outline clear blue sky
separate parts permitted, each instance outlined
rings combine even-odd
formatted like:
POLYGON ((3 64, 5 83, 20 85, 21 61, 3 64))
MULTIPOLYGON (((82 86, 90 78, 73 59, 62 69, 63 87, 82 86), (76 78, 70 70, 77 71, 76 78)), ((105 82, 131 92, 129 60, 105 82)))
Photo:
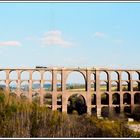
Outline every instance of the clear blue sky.
POLYGON ((68 67, 72 66, 76 67, 80 66, 99 67, 124 68, 140 68, 140 3, 0 3, 0 67, 4 68, 7 67, 35 67, 36 65, 51 66, 64 66, 68 67))

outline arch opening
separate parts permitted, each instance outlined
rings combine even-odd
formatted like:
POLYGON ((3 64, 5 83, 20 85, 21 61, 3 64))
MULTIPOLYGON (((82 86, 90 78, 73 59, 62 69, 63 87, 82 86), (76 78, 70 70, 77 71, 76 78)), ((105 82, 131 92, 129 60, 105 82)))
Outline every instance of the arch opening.
POLYGON ((114 107, 113 108, 113 114, 114 112, 113 116, 115 117, 119 117, 120 111, 120 106, 116 106, 114 107))
POLYGON ((11 71, 9 74, 9 79, 13 80, 17 80, 18 78, 18 76, 17 71, 11 71))
POLYGON ((112 96, 112 104, 117 105, 121 104, 120 103, 120 95, 118 93, 114 93, 112 96))
POLYGON ((80 115, 85 114, 83 113, 87 113, 87 109, 86 102, 83 96, 79 94, 73 94, 75 95, 71 95, 68 99, 68 101, 67 110, 68 114, 77 113, 80 115))
POLYGON ((32 89, 35 90, 39 90, 41 87, 41 85, 39 81, 36 81, 32 83, 32 89))
POLYGON ((34 71, 32 74, 32 79, 35 80, 41 80, 41 73, 38 71, 34 71))
POLYGON ((109 117, 109 107, 104 106, 104 107, 101 108, 101 116, 105 118, 105 117, 109 117))
POLYGON ((119 74, 118 73, 114 71, 115 72, 111 72, 111 80, 119 80, 119 74))
POLYGON ((96 94, 92 94, 91 97, 91 105, 96 105, 96 94))
POLYGON ((133 91, 140 91, 140 83, 136 81, 134 82, 133 83, 133 91))
POLYGON ((101 73, 100 71, 99 79, 102 80, 106 80, 107 82, 108 78, 108 73, 104 71, 102 71, 101 73))
POLYGON ((61 78, 61 74, 59 74, 61 73, 57 74, 57 91, 62 91, 62 83, 61 85, 62 81, 61 78))
POLYGON ((96 107, 92 107, 91 110, 91 114, 96 116, 97 114, 97 108, 96 107))
POLYGON ((71 91, 85 91, 86 89, 86 84, 84 75, 82 73, 75 71, 73 72, 71 72, 68 76, 67 80, 66 81, 66 90, 71 91))
POLYGON ((119 86, 118 82, 113 81, 111 84, 111 91, 118 91, 119 90, 119 86))
POLYGON ((132 73, 132 80, 140 80, 140 74, 139 73, 135 71, 135 72, 132 73))
POLYGON ((17 89, 17 82, 15 81, 11 81, 9 84, 10 92, 15 92, 17 89))
POLYGON ((126 116, 130 116, 131 114, 131 107, 129 106, 125 106, 124 109, 124 113, 126 116))
POLYGON ((108 83, 104 81, 100 82, 100 91, 108 91, 108 83))
POLYGON ((21 94, 20 95, 21 99, 27 99, 28 98, 29 90, 29 82, 25 81, 23 81, 20 85, 20 90, 21 94))
POLYGON ((45 90, 46 91, 52 91, 52 83, 48 81, 46 81, 45 83, 44 81, 43 87, 45 90))
POLYGON ((126 104, 131 104, 131 95, 129 93, 125 93, 123 96, 123 104, 128 105, 126 104))
POLYGON ((130 74, 128 72, 124 71, 121 73, 121 79, 124 80, 129 80, 130 78, 130 74))
POLYGON ((22 71, 20 77, 21 75, 21 80, 29 80, 30 79, 30 75, 28 71, 22 71))
POLYGON ((109 95, 107 93, 103 93, 101 96, 101 104, 106 105, 110 104, 109 103, 109 95))
POLYGON ((122 91, 129 91, 130 89, 130 84, 128 82, 124 81, 122 84, 122 91))
POLYGON ((46 80, 50 80, 51 82, 52 78, 52 73, 49 71, 45 71, 43 75, 43 79, 46 80))
POLYGON ((20 85, 20 90, 23 91, 29 91, 29 82, 25 81, 23 81, 20 85))

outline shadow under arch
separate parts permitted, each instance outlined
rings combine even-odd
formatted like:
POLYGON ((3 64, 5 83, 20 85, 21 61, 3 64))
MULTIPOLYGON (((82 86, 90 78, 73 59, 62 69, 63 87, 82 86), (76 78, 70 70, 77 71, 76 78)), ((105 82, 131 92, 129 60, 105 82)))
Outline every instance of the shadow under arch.
POLYGON ((136 104, 140 105, 140 93, 135 93, 134 96, 134 104, 136 104))
POLYGON ((78 94, 73 94, 68 98, 67 111, 68 114, 77 113, 80 115, 85 114, 83 113, 87 113, 87 107, 85 98, 80 94, 76 93, 78 94))
POLYGON ((103 106, 101 109, 101 116, 104 117, 109 117, 109 107, 107 106, 103 106))
POLYGON ((112 94, 112 104, 117 105, 121 104, 120 103, 120 94, 119 93, 116 93, 112 94))
POLYGON ((109 94, 105 92, 101 94, 101 104, 104 105, 109 105, 109 94))

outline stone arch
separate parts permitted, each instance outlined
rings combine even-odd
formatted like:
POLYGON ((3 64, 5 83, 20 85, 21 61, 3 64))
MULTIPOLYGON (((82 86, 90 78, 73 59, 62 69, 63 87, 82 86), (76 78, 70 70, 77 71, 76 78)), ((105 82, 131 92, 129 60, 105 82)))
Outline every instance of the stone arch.
POLYGON ((119 73, 117 71, 113 71, 112 73, 111 71, 111 80, 119 80, 119 73))
POLYGON ((20 74, 21 80, 29 80, 30 79, 30 75, 29 71, 22 71, 20 74))
POLYGON ((74 90, 81 91, 85 91, 86 89, 86 82, 85 77, 83 73, 79 71, 74 71, 70 72, 67 76, 66 83, 66 90, 70 90, 70 91, 74 90))
POLYGON ((101 104, 106 105, 110 104, 109 103, 109 94, 107 93, 102 93, 101 96, 101 104))
POLYGON ((0 73, 0 80, 6 80, 6 72, 3 70, 1 70, 0 73))
POLYGON ((130 78, 130 73, 127 71, 123 71, 121 74, 121 79, 124 80, 129 80, 130 78))
POLYGON ((108 91, 108 83, 105 81, 101 81, 100 84, 100 91, 108 91))
POLYGON ((84 78, 85 84, 86 82, 86 75, 85 71, 75 70, 70 70, 72 71, 67 71, 65 76, 66 82, 70 74, 75 73, 76 74, 77 73, 78 74, 79 72, 79 76, 80 75, 84 78))
POLYGON ((99 75, 99 79, 102 80, 107 81, 108 79, 108 72, 104 71, 101 71, 99 75))
POLYGON ((114 81, 111 83, 111 91, 118 91, 119 90, 119 86, 118 82, 114 81))
POLYGON ((136 71, 134 72, 132 72, 132 80, 140 80, 140 73, 136 71))
POLYGON ((91 105, 96 105, 96 94, 94 93, 92 94, 91 95, 91 105))
POLYGON ((131 94, 129 93, 124 93, 123 96, 123 104, 128 105, 126 104, 131 104, 131 94))
POLYGON ((121 104, 120 103, 120 94, 119 93, 116 93, 112 94, 112 104, 117 105, 121 104))
POLYGON ((41 75, 40 71, 36 70, 34 71, 33 71, 32 75, 32 79, 35 80, 41 80, 41 75))
POLYGON ((13 70, 11 71, 10 71, 9 75, 9 79, 13 80, 17 80, 18 79, 18 75, 17 71, 13 70))
POLYGON ((134 81, 133 84, 133 91, 139 91, 140 89, 140 83, 136 81, 134 81))
POLYGON ((80 115, 86 113, 87 113, 87 107, 86 100, 84 96, 80 94, 71 94, 73 95, 69 96, 67 102, 68 102, 67 106, 67 110, 68 114, 74 113, 75 111, 80 115))
POLYGON ((135 93, 134 96, 134 104, 139 104, 140 106, 140 93, 135 93))
POLYGON ((122 82, 122 91, 129 91, 130 89, 130 85, 127 81, 123 81, 125 82, 122 82))
POLYGON ((0 81, 0 88, 1 90, 5 90, 6 88, 6 82, 4 81, 0 81))

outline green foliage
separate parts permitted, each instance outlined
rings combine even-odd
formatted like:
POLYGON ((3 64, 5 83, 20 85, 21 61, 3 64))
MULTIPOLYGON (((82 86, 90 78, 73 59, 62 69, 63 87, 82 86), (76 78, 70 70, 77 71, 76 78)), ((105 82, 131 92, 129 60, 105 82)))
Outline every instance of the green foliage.
POLYGON ((65 113, 61 113, 57 111, 52 111, 45 107, 41 107, 36 102, 32 103, 32 104, 24 100, 20 100, 18 97, 12 96, 7 96, 1 92, 0 93, 0 137, 140 137, 140 133, 133 132, 126 127, 126 123, 123 119, 119 121, 119 119, 114 121, 106 119, 102 120, 100 120, 93 116, 88 116, 87 114, 81 115, 77 115, 77 112, 74 110, 72 115, 68 115, 65 113))
POLYGON ((3 92, 1 90, 0 93, 0 103, 3 103, 5 99, 5 96, 3 92))

